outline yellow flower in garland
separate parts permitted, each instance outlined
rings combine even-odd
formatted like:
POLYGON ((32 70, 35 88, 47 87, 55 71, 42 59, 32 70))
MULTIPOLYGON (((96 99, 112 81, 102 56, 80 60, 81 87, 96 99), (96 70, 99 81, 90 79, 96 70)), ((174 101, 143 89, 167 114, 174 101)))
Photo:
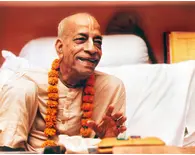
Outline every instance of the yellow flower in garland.
POLYGON ((51 121, 47 121, 46 124, 46 128, 55 128, 56 126, 55 122, 51 121))
POLYGON ((53 108, 57 108, 58 104, 58 103, 59 102, 50 100, 47 102, 47 106, 53 108))
POLYGON ((47 115, 56 116, 57 112, 57 109, 56 108, 52 108, 48 107, 47 110, 47 115))
POLYGON ((84 111, 83 113, 83 117, 86 118, 91 118, 92 116, 92 111, 84 111))
POLYGON ((49 100, 57 101, 59 97, 58 94, 59 93, 48 93, 48 96, 49 100))
POLYGON ((91 120, 89 119, 82 118, 81 121, 81 125, 83 126, 87 126, 87 121, 91 120))
POLYGON ((47 146, 56 146, 56 143, 52 140, 46 140, 42 145, 43 148, 47 146))
POLYGON ((58 82, 58 78, 56 77, 49 77, 48 79, 48 83, 51 85, 56 85, 58 82))
POLYGON ((59 59, 55 59, 52 64, 52 66, 51 70, 58 70, 59 68, 59 59))
POLYGON ((56 129, 52 128, 47 128, 44 130, 44 134, 47 136, 52 136, 56 135, 56 129))
POLYGON ((81 110, 88 111, 94 110, 93 109, 93 104, 89 103, 83 103, 81 107, 81 110))
POLYGON ((48 73, 48 77, 58 77, 58 71, 56 70, 52 70, 48 73))
MULTIPOLYGON (((51 141, 52 136, 55 136, 57 131, 56 130, 57 114, 57 110, 59 97, 58 92, 59 92, 57 87, 59 75, 58 71, 59 69, 59 60, 57 59, 55 59, 52 64, 51 71, 48 72, 48 85, 49 83, 48 90, 48 95, 47 110, 45 119, 46 125, 46 129, 45 127, 44 133, 48 138, 42 145, 42 147, 51 146, 56 146, 56 144, 52 139, 51 141)), ((94 89, 95 77, 93 73, 88 79, 87 78, 86 84, 83 90, 82 102, 84 102, 81 105, 81 109, 83 112, 81 120, 81 124, 80 135, 82 135, 84 137, 89 137, 92 132, 92 131, 87 125, 87 121, 92 119, 91 116, 92 118, 93 103, 95 90, 94 89)))
POLYGON ((45 120, 48 121, 56 121, 56 116, 54 115, 46 115, 45 120))
POLYGON ((48 88, 48 93, 58 93, 58 89, 57 86, 53 86, 51 84, 48 88))
POLYGON ((87 94, 90 95, 94 95, 95 93, 94 88, 91 86, 86 86, 84 90, 84 92, 87 96, 87 94))
POLYGON ((85 102, 92 103, 94 99, 94 96, 92 95, 84 95, 83 98, 83 102, 85 102))
POLYGON ((88 137, 92 132, 92 130, 90 128, 86 127, 87 128, 82 127, 80 130, 80 134, 81 133, 83 137, 88 137))
POLYGON ((92 118, 93 102, 94 98, 94 94, 95 90, 94 91, 95 77, 93 73, 89 78, 86 83, 86 85, 83 92, 83 99, 82 97, 83 105, 82 103, 81 108, 83 111, 81 122, 81 126, 80 133, 83 137, 89 137, 91 135, 92 131, 87 125, 87 121, 92 119, 91 116, 92 118))

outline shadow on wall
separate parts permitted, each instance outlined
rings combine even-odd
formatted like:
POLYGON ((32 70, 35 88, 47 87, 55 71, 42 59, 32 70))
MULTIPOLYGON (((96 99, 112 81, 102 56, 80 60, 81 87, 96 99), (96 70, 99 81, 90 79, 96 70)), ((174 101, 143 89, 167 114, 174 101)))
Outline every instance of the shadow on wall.
POLYGON ((105 35, 114 34, 133 34, 138 36, 142 38, 145 42, 148 49, 148 55, 151 63, 154 64, 158 63, 151 46, 144 32, 141 27, 140 27, 138 23, 139 19, 137 15, 135 13, 131 13, 119 12, 115 14, 110 21, 106 29, 105 35))

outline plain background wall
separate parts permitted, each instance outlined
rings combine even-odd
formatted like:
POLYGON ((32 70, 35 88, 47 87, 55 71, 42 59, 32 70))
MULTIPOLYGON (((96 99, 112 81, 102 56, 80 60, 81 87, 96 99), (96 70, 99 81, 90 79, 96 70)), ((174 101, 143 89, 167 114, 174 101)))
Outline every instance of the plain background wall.
MULTIPOLYGON (((12 2, 6 3, 0 2, 0 51, 3 49, 9 50, 13 52, 18 55, 21 49, 29 40, 40 37, 45 36, 56 36, 57 32, 57 28, 58 22, 66 16, 74 13, 83 12, 88 12, 95 16, 99 22, 102 27, 103 34, 109 21, 112 17, 114 13, 119 12, 132 12, 137 14, 140 18, 139 22, 147 37, 150 42, 153 49, 155 55, 159 63, 164 62, 164 55, 163 32, 172 31, 195 31, 195 2, 183 2, 183 4, 180 2, 144 2, 146 3, 140 2, 96 2, 97 3, 89 2, 67 2, 55 2, 51 3, 45 2, 38 3, 36 2, 32 3, 24 2, 16 3, 18 2, 12 2)), ((4 59, 0 56, 0 63, 1 65, 4 59)))

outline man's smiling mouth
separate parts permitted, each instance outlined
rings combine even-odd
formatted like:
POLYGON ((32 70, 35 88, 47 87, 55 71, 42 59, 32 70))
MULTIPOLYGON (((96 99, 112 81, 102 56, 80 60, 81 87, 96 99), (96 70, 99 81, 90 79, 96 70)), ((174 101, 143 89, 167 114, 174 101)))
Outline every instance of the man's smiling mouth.
POLYGON ((99 60, 97 59, 92 58, 88 58, 78 57, 77 59, 81 62, 89 62, 94 64, 95 66, 97 64, 99 60))

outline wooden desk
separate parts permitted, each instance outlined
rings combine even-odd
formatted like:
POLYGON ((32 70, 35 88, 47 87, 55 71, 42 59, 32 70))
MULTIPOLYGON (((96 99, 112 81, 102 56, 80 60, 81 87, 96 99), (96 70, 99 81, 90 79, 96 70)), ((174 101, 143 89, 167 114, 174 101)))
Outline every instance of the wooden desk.
POLYGON ((113 154, 195 154, 195 147, 182 147, 166 146, 132 146, 134 147, 130 146, 125 146, 121 147, 113 147, 113 154))

